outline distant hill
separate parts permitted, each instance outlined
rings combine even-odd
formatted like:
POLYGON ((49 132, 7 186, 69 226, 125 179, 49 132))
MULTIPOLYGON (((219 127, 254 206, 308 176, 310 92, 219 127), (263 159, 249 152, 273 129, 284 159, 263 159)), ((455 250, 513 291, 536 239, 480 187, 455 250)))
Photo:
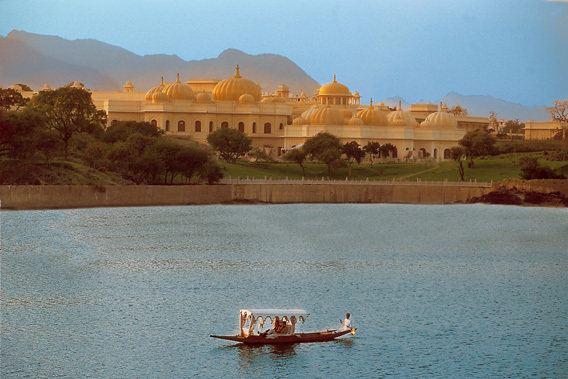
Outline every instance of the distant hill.
MULTIPOLYGON (((462 95, 454 92, 450 92, 442 98, 431 103, 438 104, 443 101, 450 108, 458 104, 463 108, 468 110, 469 115, 481 117, 489 117, 489 112, 494 111, 499 119, 509 120, 513 120, 517 118, 522 122, 531 120, 538 121, 550 121, 550 116, 546 110, 546 106, 526 106, 510 102, 490 96, 470 95, 462 95)), ((410 109, 410 104, 403 98, 397 96, 383 100, 385 104, 391 107, 397 106, 399 101, 401 101, 402 108, 406 110, 410 109)), ((419 103, 425 103, 422 99, 419 103)))
POLYGON ((173 81, 178 72, 183 81, 190 79, 224 79, 234 76, 236 64, 241 65, 241 76, 259 83, 264 92, 273 92, 281 84, 286 84, 294 94, 304 91, 310 96, 321 86, 288 58, 273 54, 250 55, 235 49, 224 50, 217 58, 201 60, 185 61, 175 55, 150 55, 140 56, 125 49, 90 39, 68 40, 55 36, 42 35, 13 30, 5 37, 0 37, 0 85, 9 86, 17 82, 24 83, 35 89, 42 88, 47 81, 54 88, 78 79, 93 90, 121 90, 126 80, 132 80, 136 91, 145 91, 158 85, 162 76, 166 82, 173 81))
MULTIPOLYGON (((37 90, 47 82, 55 88, 75 80, 81 81, 90 89, 103 91, 122 90, 127 79, 133 82, 136 91, 145 91, 159 84, 160 79, 163 75, 166 82, 172 82, 178 72, 183 81, 190 79, 224 79, 233 76, 235 66, 240 64, 242 76, 259 83, 264 92, 273 92, 281 84, 286 84, 292 93, 300 94, 303 90, 309 97, 321 86, 288 58, 274 54, 250 55, 235 49, 226 49, 217 58, 186 61, 175 55, 167 55, 161 54, 140 56, 122 48, 91 39, 68 40, 60 37, 36 34, 13 30, 5 37, 0 37, 0 86, 10 86, 16 83, 24 83, 37 90)), ((438 104, 441 100, 451 107, 458 104, 467 109, 470 115, 488 117, 490 111, 495 111, 498 117, 505 120, 517 118, 521 121, 548 121, 550 118, 544 106, 525 106, 489 96, 468 96, 451 92, 442 98, 432 102, 438 104)), ((393 98, 385 99, 384 103, 392 107, 397 106, 400 99, 403 109, 410 109, 410 104, 399 96, 393 98)))

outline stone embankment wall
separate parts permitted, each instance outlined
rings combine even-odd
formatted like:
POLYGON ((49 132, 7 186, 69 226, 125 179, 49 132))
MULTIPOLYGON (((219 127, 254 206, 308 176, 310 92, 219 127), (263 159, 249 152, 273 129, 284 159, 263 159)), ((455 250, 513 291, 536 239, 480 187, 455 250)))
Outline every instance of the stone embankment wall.
POLYGON ((568 197, 568 179, 537 180, 508 179, 503 181, 495 183, 493 187, 497 188, 504 187, 509 190, 516 189, 522 191, 531 191, 545 193, 559 192, 568 197))
POLYGON ((491 187, 473 186, 415 185, 396 184, 384 185, 354 184, 336 184, 323 183, 319 184, 246 184, 169 186, 0 186, 0 209, 44 209, 133 206, 151 206, 212 204, 237 202, 288 203, 401 203, 424 204, 445 204, 463 202, 491 191, 491 187))

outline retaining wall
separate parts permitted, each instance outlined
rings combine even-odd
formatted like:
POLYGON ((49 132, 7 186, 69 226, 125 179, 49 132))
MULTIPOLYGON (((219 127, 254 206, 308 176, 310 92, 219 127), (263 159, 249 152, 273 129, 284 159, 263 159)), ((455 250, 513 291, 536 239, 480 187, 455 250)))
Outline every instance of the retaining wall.
POLYGON ((64 185, 50 186, 0 186, 0 209, 41 209, 133 206, 152 206, 206 204, 238 202, 288 203, 403 203, 426 204, 444 204, 464 202, 473 197, 478 197, 492 190, 488 187, 429 185, 420 186, 399 184, 381 185, 355 184, 245 184, 173 186, 68 186, 64 185))

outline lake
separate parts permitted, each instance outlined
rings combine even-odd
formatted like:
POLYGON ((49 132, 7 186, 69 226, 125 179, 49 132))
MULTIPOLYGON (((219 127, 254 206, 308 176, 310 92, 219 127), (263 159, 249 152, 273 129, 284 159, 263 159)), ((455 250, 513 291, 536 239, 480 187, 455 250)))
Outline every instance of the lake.
POLYGON ((293 205, 219 205, 176 207, 116 208, 0 212, 2 249, 1 266, 1 377, 153 377, 373 377, 568 377, 568 209, 475 205, 297 204, 293 205), (210 338, 209 334, 236 334, 240 308, 302 308, 311 313, 305 324, 296 326, 299 332, 341 327, 338 320, 350 312, 357 334, 326 343, 250 347, 210 338))

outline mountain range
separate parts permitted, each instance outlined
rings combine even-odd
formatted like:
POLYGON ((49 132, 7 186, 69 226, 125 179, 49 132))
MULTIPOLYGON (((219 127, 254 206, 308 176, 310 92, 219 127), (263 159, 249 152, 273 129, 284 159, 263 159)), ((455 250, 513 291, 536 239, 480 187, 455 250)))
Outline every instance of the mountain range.
MULTIPOLYGON (((309 96, 320 87, 318 83, 288 58, 274 54, 250 55, 235 49, 226 49, 217 58, 186 61, 175 55, 158 54, 141 56, 122 48, 91 39, 68 40, 60 37, 29 33, 24 31, 13 30, 5 37, 0 37, 0 86, 10 86, 16 83, 28 84, 32 89, 41 89, 47 81, 54 89, 77 79, 93 90, 106 91, 120 91, 128 79, 133 82, 136 91, 145 91, 159 84, 162 76, 166 82, 172 82, 178 72, 183 79, 223 79, 233 76, 236 64, 240 65, 242 76, 259 83, 263 92, 273 92, 281 84, 286 84, 292 93, 299 94, 303 91, 309 96)), ((498 118, 543 121, 551 119, 544 106, 525 106, 489 96, 468 96, 451 92, 435 103, 444 102, 450 107, 458 104, 467 109, 470 115, 487 117, 490 111, 496 112, 498 118)), ((383 100, 388 106, 396 106, 400 100, 405 110, 411 106, 399 96, 383 100)))

